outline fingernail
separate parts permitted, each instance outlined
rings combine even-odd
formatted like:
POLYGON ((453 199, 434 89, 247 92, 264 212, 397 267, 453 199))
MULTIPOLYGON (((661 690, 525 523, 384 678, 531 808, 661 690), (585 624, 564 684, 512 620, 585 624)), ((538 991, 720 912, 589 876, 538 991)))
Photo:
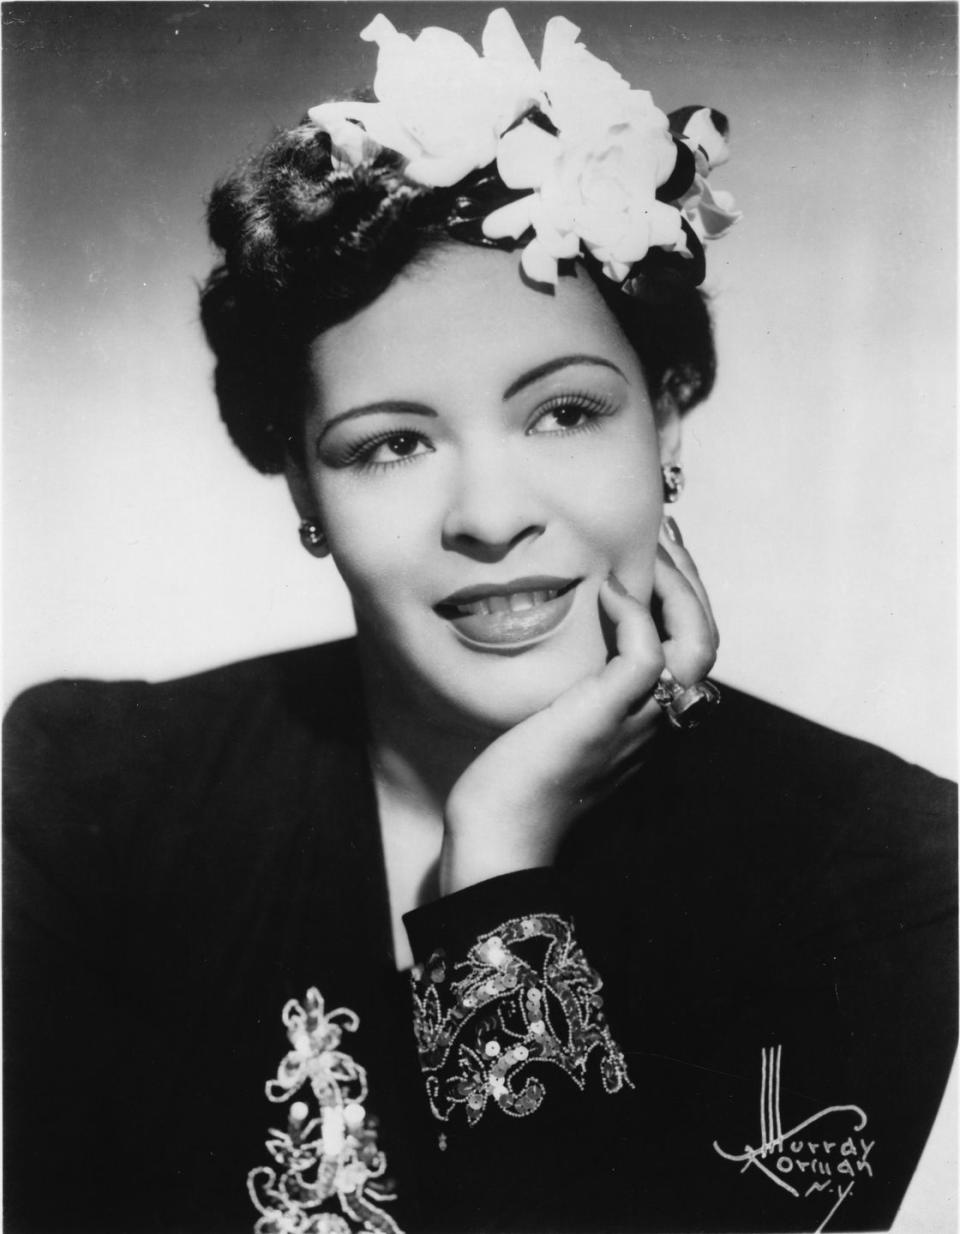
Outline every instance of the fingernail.
POLYGON ((674 519, 669 516, 664 516, 663 521, 664 530, 669 539, 682 547, 684 542, 678 526, 674 519))
POLYGON ((608 575, 606 581, 614 592, 620 596, 628 596, 627 590, 619 579, 617 575, 611 570, 608 575))
POLYGON ((672 557, 666 549, 662 545, 658 544, 657 549, 657 558, 667 565, 675 566, 675 563, 672 557))

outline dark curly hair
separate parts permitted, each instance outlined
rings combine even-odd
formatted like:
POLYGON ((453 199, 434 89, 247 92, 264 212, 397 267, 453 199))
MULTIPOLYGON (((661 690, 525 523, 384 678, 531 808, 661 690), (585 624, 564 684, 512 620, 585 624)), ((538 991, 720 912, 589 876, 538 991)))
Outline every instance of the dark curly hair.
MULTIPOLYGON (((221 415, 234 442, 254 467, 265 473, 282 472, 290 459, 302 461, 302 421, 310 395, 308 349, 314 338, 374 301, 402 269, 438 243, 491 244, 480 233, 480 222, 490 211, 518 194, 504 188, 492 166, 474 173, 451 188, 428 188, 406 179, 399 156, 383 149, 356 168, 340 169, 333 162, 329 135, 307 121, 277 135, 264 150, 215 187, 208 206, 209 234, 223 255, 201 291, 201 321, 216 360, 215 387, 221 415)), ((640 360, 652 397, 668 388, 682 413, 707 396, 714 382, 715 358, 710 317, 704 295, 655 249, 650 251, 634 295, 627 295, 601 273, 594 258, 582 259, 640 360)), ((496 242, 497 247, 521 247, 526 240, 496 242)))

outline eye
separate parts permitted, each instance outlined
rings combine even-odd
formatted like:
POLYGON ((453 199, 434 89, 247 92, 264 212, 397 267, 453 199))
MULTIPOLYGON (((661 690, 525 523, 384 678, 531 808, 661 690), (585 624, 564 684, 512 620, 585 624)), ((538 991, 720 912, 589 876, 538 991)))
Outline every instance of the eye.
POLYGON ((550 400, 538 413, 528 430, 528 434, 566 434, 592 428, 600 417, 609 414, 612 409, 602 401, 581 395, 574 396, 560 396, 550 400))
POLYGON ((360 443, 351 453, 349 462, 364 468, 375 469, 394 466, 433 452, 433 448, 425 438, 416 432, 403 430, 381 434, 370 440, 360 443))

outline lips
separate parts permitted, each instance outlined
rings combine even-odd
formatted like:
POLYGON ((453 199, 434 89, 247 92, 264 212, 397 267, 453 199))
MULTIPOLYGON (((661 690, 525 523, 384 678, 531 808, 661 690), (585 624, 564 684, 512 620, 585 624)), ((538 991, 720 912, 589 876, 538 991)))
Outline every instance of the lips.
POLYGON ((474 586, 452 593, 435 606, 435 611, 451 625, 462 640, 474 646, 507 649, 537 641, 554 630, 563 620, 572 607, 579 578, 538 576, 518 579, 504 584, 474 586))

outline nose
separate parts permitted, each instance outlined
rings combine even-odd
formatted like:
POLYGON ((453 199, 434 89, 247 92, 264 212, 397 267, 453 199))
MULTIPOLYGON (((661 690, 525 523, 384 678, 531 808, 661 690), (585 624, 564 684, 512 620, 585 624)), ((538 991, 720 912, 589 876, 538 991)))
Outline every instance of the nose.
POLYGON ((511 459, 508 448, 480 448, 464 453, 450 480, 449 498, 442 528, 443 548, 488 561, 499 560, 524 540, 537 538, 545 529, 545 516, 528 468, 521 467, 518 459, 511 459))

